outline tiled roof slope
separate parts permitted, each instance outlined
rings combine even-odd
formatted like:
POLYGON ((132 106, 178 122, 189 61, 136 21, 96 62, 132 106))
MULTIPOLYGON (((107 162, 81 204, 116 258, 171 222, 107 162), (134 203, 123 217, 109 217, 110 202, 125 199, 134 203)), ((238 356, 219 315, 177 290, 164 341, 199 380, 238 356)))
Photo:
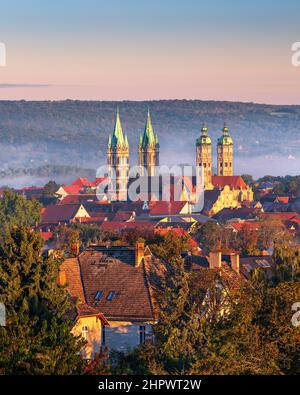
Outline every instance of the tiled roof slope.
POLYGON ((149 249, 146 249, 147 252, 143 262, 137 267, 135 265, 135 247, 119 246, 106 247, 97 246, 88 248, 79 255, 78 259, 69 259, 64 262, 61 271, 65 268, 68 270, 67 277, 68 288, 71 296, 84 297, 87 304, 101 312, 110 320, 121 321, 152 321, 157 319, 158 309, 158 300, 160 289, 160 283, 163 279, 165 275, 165 267, 160 260, 152 255, 149 249), (115 294, 110 301, 108 295, 114 290, 115 294), (96 301, 95 298, 98 291, 101 295, 96 301), (82 281, 82 287, 79 286, 82 281), (77 269, 76 274, 74 269, 77 269))
POLYGON ((223 188, 227 185, 231 187, 232 188, 237 189, 241 188, 242 189, 246 189, 247 185, 246 184, 241 176, 212 176, 212 183, 214 187, 223 188))
POLYGON ((79 264, 77 258, 68 258, 61 264, 60 269, 61 272, 65 272, 68 291, 70 293, 71 297, 75 297, 77 299, 78 303, 83 304, 85 303, 85 298, 81 279, 80 270, 79 264))

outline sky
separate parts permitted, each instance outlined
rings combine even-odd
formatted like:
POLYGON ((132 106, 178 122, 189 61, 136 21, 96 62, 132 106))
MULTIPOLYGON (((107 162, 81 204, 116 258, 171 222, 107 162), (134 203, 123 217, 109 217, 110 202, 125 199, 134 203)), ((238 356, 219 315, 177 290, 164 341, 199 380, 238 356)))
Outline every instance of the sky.
POLYGON ((294 0, 242 0, 75 0, 0 0, 0 41, 6 46, 6 67, 0 67, 0 100, 22 99, 31 100, 58 100, 62 99, 109 100, 194 99, 211 100, 223 100, 279 104, 300 104, 300 67, 292 66, 292 43, 300 41, 300 0, 294 0))

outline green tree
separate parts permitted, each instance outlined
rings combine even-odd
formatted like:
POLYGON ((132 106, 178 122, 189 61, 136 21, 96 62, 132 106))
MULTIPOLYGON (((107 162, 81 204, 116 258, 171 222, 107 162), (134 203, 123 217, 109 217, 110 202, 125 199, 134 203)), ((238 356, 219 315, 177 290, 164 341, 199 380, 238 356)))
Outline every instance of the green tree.
POLYGON ((46 197, 55 197, 55 194, 58 190, 60 186, 59 184, 58 184, 54 181, 50 180, 47 184, 44 185, 43 191, 43 195, 46 197))
POLYGON ((80 232, 77 228, 64 225, 60 225, 57 230, 56 233, 58 237, 58 244, 60 249, 65 251, 70 257, 74 256, 78 256, 77 255, 79 251, 80 241, 80 232))
POLYGON ((42 238, 28 227, 21 227, 12 229, 0 246, 0 301, 5 304, 7 313, 7 327, 0 327, 0 370, 6 374, 70 374, 80 372, 82 367, 82 363, 78 353, 84 343, 71 334, 72 323, 67 317, 70 306, 65 289, 57 284, 57 280, 59 268, 59 262, 52 258, 45 259, 41 256, 42 238))
POLYGON ((41 215, 41 205, 35 200, 28 200, 24 197, 16 194, 11 191, 5 191, 4 194, 3 199, 0 200, 0 220, 2 233, 4 229, 10 229, 14 226, 31 226, 40 221, 41 215))

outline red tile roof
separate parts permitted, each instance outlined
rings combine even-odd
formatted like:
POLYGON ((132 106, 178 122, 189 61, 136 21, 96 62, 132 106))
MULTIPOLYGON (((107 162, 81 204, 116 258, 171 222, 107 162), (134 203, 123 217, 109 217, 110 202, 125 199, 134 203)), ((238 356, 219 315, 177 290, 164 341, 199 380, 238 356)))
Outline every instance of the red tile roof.
POLYGON ((223 188, 227 185, 228 186, 230 186, 230 188, 239 189, 245 189, 248 187, 241 176, 212 176, 212 183, 214 187, 219 188, 223 188))
POLYGON ((75 195, 80 193, 82 187, 81 187, 77 185, 63 185, 62 187, 66 193, 71 195, 75 195))
POLYGON ((66 196, 58 203, 61 205, 66 204, 85 203, 89 203, 98 202, 97 196, 94 194, 79 194, 71 195, 71 194, 66 196))
POLYGON ((78 178, 70 185, 75 185, 81 187, 79 188, 85 187, 89 187, 93 186, 93 183, 86 178, 78 178))
POLYGON ((188 202, 176 201, 150 201, 149 204, 150 215, 175 215, 180 214, 180 213, 187 203, 188 202))
POLYGON ((51 232, 40 232, 40 234, 44 241, 45 242, 52 238, 53 237, 53 233, 51 232))
POLYGON ((81 205, 82 204, 69 204, 67 205, 50 205, 46 207, 42 214, 42 219, 41 223, 43 224, 48 223, 53 223, 53 224, 61 222, 67 222, 74 218, 81 205))
MULTIPOLYGON (((182 237, 186 236, 190 236, 188 232, 182 228, 181 227, 177 227, 163 228, 157 227, 154 232, 162 236, 163 236, 169 233, 170 232, 177 236, 182 237)), ((191 248, 195 248, 198 249, 200 248, 197 242, 191 237, 190 238, 189 243, 191 248)))
POLYGON ((295 220, 300 218, 300 215, 296 212, 272 212, 270 213, 262 213, 261 215, 263 219, 278 219, 283 221, 290 220, 295 220))
POLYGON ((68 258, 62 263, 60 267, 60 271, 65 273, 67 285, 67 288, 71 296, 77 298, 78 302, 83 304, 85 303, 85 299, 84 292, 81 279, 80 268, 77 258, 68 258))
POLYGON ((230 226, 232 226, 238 232, 245 227, 246 227, 252 230, 258 230, 263 224, 263 222, 261 221, 244 221, 240 222, 230 222, 230 226))
POLYGON ((80 303, 85 303, 102 313, 110 320, 119 320, 152 321, 158 318, 159 309, 157 301, 161 292, 160 284, 162 279, 165 278, 166 270, 164 265, 148 251, 143 262, 137 268, 135 265, 135 248, 126 246, 102 247, 89 247, 77 258, 65 261, 61 267, 61 270, 65 270, 67 281, 67 285, 70 295, 78 298, 80 303), (115 291, 115 296, 110 300, 107 299, 111 291, 115 291), (99 290, 102 294, 99 300, 95 300, 95 296, 99 290), (83 296, 86 301, 81 301, 83 296))

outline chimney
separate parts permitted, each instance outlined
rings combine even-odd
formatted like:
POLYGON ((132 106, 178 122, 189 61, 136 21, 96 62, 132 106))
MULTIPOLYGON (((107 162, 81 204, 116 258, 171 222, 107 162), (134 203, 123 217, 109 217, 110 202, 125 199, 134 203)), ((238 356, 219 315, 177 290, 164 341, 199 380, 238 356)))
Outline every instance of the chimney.
POLYGON ((65 286, 67 282, 66 276, 66 272, 64 270, 60 270, 59 272, 57 281, 58 285, 63 286, 65 286))
POLYGON ((143 257, 144 259, 144 254, 145 246, 144 242, 138 241, 137 241, 135 245, 135 267, 137 267, 141 264, 143 257))
POLYGON ((217 251, 215 252, 210 252, 208 258, 209 264, 209 268, 212 269, 216 269, 221 268, 222 264, 222 260, 221 258, 222 256, 221 251, 217 251))
POLYGON ((240 271, 240 258, 239 253, 235 253, 231 255, 231 268, 237 273, 241 272, 240 271))

